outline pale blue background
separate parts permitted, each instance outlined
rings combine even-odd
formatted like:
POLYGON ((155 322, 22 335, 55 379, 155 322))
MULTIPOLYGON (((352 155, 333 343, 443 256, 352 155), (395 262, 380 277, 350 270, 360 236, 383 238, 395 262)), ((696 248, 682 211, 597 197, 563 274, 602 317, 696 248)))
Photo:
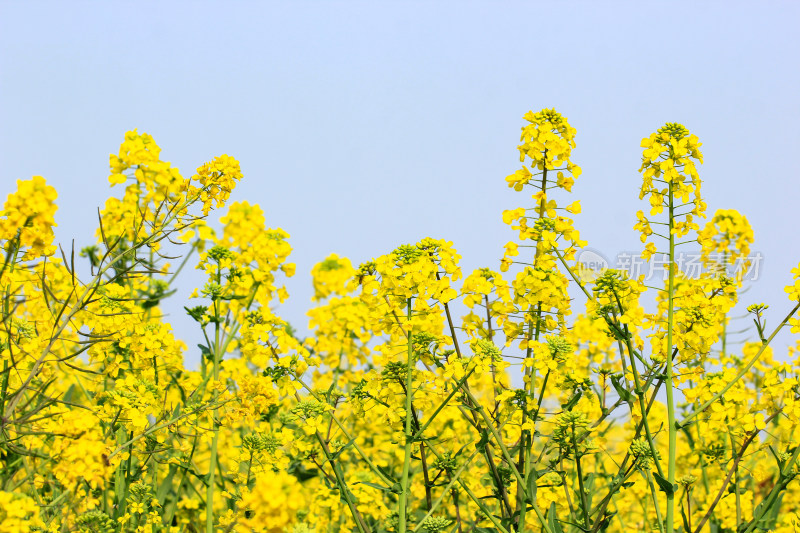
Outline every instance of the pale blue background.
MULTIPOLYGON (((757 232, 755 250, 765 254, 763 276, 744 299, 769 303, 773 325, 790 307, 783 290, 800 258, 796 211, 800 189, 798 161, 799 4, 795 2, 458 2, 92 2, 3 2, 0 6, 0 193, 4 198, 18 179, 41 173, 59 190, 58 240, 83 246, 96 225, 96 208, 108 196, 108 154, 117 150, 125 131, 135 127, 152 134, 163 149, 162 155, 189 176, 203 162, 223 152, 239 158, 246 176, 232 197, 262 204, 271 226, 289 231, 299 274, 287 284, 293 297, 280 312, 303 331, 310 297, 310 266, 335 251, 358 263, 425 236, 452 239, 463 256, 463 268, 497 267, 503 244, 513 236, 500 219, 501 210, 531 204, 528 196, 507 189, 503 178, 518 168, 517 141, 524 112, 554 106, 579 130, 573 160, 585 170, 573 190, 585 210, 575 221, 592 248, 609 255, 642 249, 633 226, 636 210, 645 207, 638 199, 640 140, 669 120, 682 122, 703 141, 706 163, 700 170, 709 209, 736 208, 746 214, 757 232)), ((190 336, 189 324, 176 320, 180 335, 190 336)), ((782 334, 778 348, 795 341, 782 334)), ((185 302, 175 301, 174 314, 185 302)))

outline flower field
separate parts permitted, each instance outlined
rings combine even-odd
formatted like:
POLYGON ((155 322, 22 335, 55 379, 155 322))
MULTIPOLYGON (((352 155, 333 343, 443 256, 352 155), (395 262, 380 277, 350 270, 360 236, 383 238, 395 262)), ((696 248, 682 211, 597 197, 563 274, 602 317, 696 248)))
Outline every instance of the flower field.
POLYGON ((236 199, 235 185, 243 178, 238 160, 225 154, 211 159, 187 179, 162 157, 152 136, 131 130, 110 162, 111 197, 100 207, 96 234, 76 241, 93 244, 75 250, 54 244, 57 192, 40 176, 18 181, 0 212, 2 323, 0 330, 0 532, 427 532, 537 532, 786 533, 800 531, 800 344, 781 354, 770 345, 782 329, 800 334, 800 267, 785 273, 785 306, 777 309, 746 300, 745 281, 754 235, 745 216, 731 209, 708 213, 701 192, 702 142, 682 124, 667 123, 641 141, 641 211, 629 215, 642 240, 641 259, 665 265, 663 282, 613 269, 591 269, 581 262, 580 200, 581 168, 571 159, 577 131, 554 109, 524 115, 517 168, 504 181, 519 194, 520 206, 497 214, 511 228, 502 258, 486 256, 486 268, 462 273, 454 242, 428 237, 414 244, 387 243, 382 255, 358 265, 333 253, 312 269, 314 304, 308 311, 308 335, 298 333, 280 315, 280 304, 290 297, 282 283, 296 272, 288 232, 272 228, 260 206, 236 199), (206 279, 181 306, 195 326, 192 339, 178 339, 161 308, 192 267, 206 279), (747 344, 730 347, 730 321, 737 305, 748 313, 747 344), (687 246, 699 249, 700 270, 684 268, 676 258, 687 246), (198 367, 185 363, 189 352, 202 354, 198 367))

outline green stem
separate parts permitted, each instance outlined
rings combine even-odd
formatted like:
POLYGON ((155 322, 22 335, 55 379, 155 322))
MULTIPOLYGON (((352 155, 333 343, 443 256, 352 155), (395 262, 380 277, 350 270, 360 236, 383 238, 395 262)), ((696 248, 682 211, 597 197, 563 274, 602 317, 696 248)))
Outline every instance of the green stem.
MULTIPOLYGON (((664 526, 662 518, 661 512, 658 501, 657 494, 650 472, 647 471, 643 474, 645 475, 650 488, 652 498, 656 514, 658 527, 659 532, 664 533, 664 526)), ((645 517, 647 516, 645 513, 645 517)))
MULTIPOLYGON (((464 480, 459 477, 456 478, 461 487, 484 516, 490 520, 497 530, 501 533, 514 533, 513 529, 510 531, 506 529, 491 511, 486 507, 481 498, 478 498, 472 491, 464 480)), ((433 445, 429 443, 429 449, 437 459, 441 460, 442 456, 438 453, 433 445)), ((548 528, 547 533, 553 533, 548 528)))
POLYGON ((732 483, 735 496, 736 512, 736 531, 738 531, 741 523, 742 516, 741 499, 739 487, 739 479, 738 470, 739 458, 736 452, 736 442, 734 437, 731 433, 729 428, 729 434, 734 461, 733 470, 734 474, 732 483))
POLYGON ((442 491, 440 496, 435 501, 427 513, 419 522, 412 532, 413 533, 417 533, 422 528, 425 521, 428 518, 437 510, 447 495, 450 494, 453 488, 459 481, 463 473, 479 451, 476 449, 459 468, 450 478, 448 483, 442 491))
POLYGON ((588 528, 590 526, 589 519, 587 498, 584 483, 580 455, 577 444, 575 434, 575 426, 573 422, 571 430, 572 430, 572 442, 575 455, 575 459, 580 495, 580 501, 584 524, 584 528, 588 528))
MULTIPOLYGON (((477 401, 468 388, 464 388, 464 392, 472 403, 472 410, 478 413, 491 433, 494 440, 500 449, 507 464, 518 483, 527 488, 526 481, 521 475, 510 454, 501 436, 488 416, 484 407, 477 401)), ((526 495, 542 525, 543 529, 548 533, 553 533, 538 505, 536 496, 535 487, 533 491, 529 491, 525 490, 524 494, 526 495)), ((534 475, 534 471, 531 471, 530 475, 534 475)))
POLYGON ((641 381, 636 364, 635 357, 633 353, 630 338, 627 341, 628 350, 631 362, 631 366, 634 378, 635 391, 639 402, 643 425, 645 430, 645 434, 653 457, 653 461, 655 465, 659 475, 663 477, 663 471, 658 456, 654 438, 651 432, 647 416, 649 410, 646 406, 645 396, 646 390, 641 385, 641 381))
POLYGON ((407 358, 405 412, 405 431, 404 458, 401 482, 401 491, 398 503, 398 533, 406 533, 407 529, 407 506, 410 489, 409 484, 409 479, 412 447, 413 441, 412 425, 413 367, 413 353, 411 323, 411 298, 407 299, 407 358))
MULTIPOLYGON (((217 461, 219 430, 216 420, 217 408, 212 409, 212 429, 214 434, 211 447, 211 454, 208 478, 206 505, 206 533, 213 533, 214 529, 214 519, 213 498, 215 486, 215 469, 217 461)), ((214 300, 215 328, 215 337, 212 369, 214 381, 218 381, 221 355, 220 336, 220 327, 219 312, 217 300, 214 300)), ((217 281, 219 281, 220 275, 220 269, 218 265, 217 272, 217 281)))
MULTIPOLYGON (((396 482, 386 476, 375 464, 370 458, 368 454, 362 449, 354 437, 350 433, 347 428, 331 410, 330 415, 332 419, 344 436, 347 441, 352 443, 353 447, 361 458, 378 478, 390 488, 396 482)), ((296 380, 313 398, 321 403, 326 401, 320 396, 301 379, 297 378, 296 380)))
MULTIPOLYGON (((674 183, 670 181, 668 190, 669 214, 669 259, 668 266, 669 270, 668 293, 667 342, 664 352, 666 356, 666 393, 668 417, 668 472, 667 479, 670 485, 674 487, 675 481, 677 443, 677 429, 675 415, 673 361, 672 349, 673 339, 674 303, 675 281, 675 270, 674 201, 674 183)), ((674 503, 675 495, 672 490, 667 493, 666 526, 667 533, 674 533, 674 503)))
POLYGON ((343 472, 333 458, 327 445, 321 434, 317 430, 316 437, 326 457, 334 472, 336 482, 340 489, 340 493, 348 506, 358 529, 359 533, 369 533, 369 530, 357 508, 356 504, 353 499, 353 495, 347 486, 345 481, 343 472))
MULTIPOLYGON (((517 494, 517 505, 519 514, 517 529, 521 531, 525 529, 526 511, 527 507, 524 496, 525 487, 527 487, 529 472, 531 468, 531 457, 533 453, 533 434, 526 430, 521 437, 519 453, 519 464, 522 465, 525 483, 518 485, 517 494)), ((532 350, 530 345, 532 338, 539 339, 542 314, 541 301, 537 307, 535 322, 536 334, 533 334, 534 325, 532 305, 528 310, 528 328, 526 358, 531 358, 532 350)), ((547 149, 542 152, 544 161, 541 185, 541 190, 546 196, 547 186, 547 149)), ((536 370, 533 366, 525 370, 529 378, 528 385, 531 395, 535 393, 536 377, 536 370)), ((537 240, 533 263, 535 266, 543 251, 541 244, 542 240, 541 235, 537 240)), ((544 219, 546 204, 544 196, 537 207, 538 220, 544 219)), ((522 415, 524 424, 526 415, 524 410, 522 415)))

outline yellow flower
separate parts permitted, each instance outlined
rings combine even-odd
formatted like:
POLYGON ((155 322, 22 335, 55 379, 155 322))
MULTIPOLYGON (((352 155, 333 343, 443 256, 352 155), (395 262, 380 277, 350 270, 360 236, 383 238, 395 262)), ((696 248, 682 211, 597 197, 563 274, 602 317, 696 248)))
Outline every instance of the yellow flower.
POLYGON ((794 276, 794 283, 785 287, 785 292, 789 295, 789 299, 795 301, 800 301, 800 265, 797 267, 792 269, 791 271, 794 276))
POLYGON ((9 194, 0 215, 0 240, 11 241, 18 237, 20 249, 28 248, 25 254, 26 260, 54 254, 55 248, 52 244, 54 236, 53 228, 56 224, 54 218, 57 207, 54 202, 57 196, 55 189, 47 184, 43 177, 35 176, 29 180, 17 180, 17 192, 9 194))
MULTIPOLYGON (((203 214, 207 216, 213 202, 216 202, 216 207, 222 206, 228 199, 237 181, 242 178, 239 162, 231 156, 223 154, 198 168, 192 180, 197 182, 202 186, 199 190, 200 199, 203 203, 203 214)), ((199 189, 190 189, 193 194, 199 189)))

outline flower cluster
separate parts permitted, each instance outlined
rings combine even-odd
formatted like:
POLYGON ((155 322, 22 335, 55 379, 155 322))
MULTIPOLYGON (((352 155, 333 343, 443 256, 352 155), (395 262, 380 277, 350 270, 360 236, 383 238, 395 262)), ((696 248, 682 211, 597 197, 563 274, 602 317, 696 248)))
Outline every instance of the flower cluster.
POLYGON ((656 531, 797 531, 800 508, 800 342, 783 355, 771 343, 785 324, 800 333, 800 266, 786 290, 794 307, 784 319, 760 302, 747 305, 749 323, 738 324, 734 308, 746 293, 743 277, 728 275, 726 266, 746 260, 755 237, 745 217, 732 210, 719 210, 702 230, 696 223, 705 211, 696 164, 702 161, 699 142, 683 125, 669 123, 644 140, 642 197, 650 200, 650 215, 639 212, 637 226, 652 255, 655 235, 668 242, 669 280, 654 288, 620 270, 583 271, 574 256, 583 243, 571 215, 580 214, 580 203, 561 204, 582 171, 571 160, 576 131, 561 114, 549 109, 526 114, 519 151, 524 166, 505 180, 514 191, 533 189, 531 205, 505 211, 501 219, 515 231, 497 268, 478 268, 462 276, 459 255, 451 241, 426 238, 354 266, 347 258, 331 253, 311 268, 312 304, 305 329, 282 319, 280 305, 290 297, 283 281, 295 273, 289 233, 267 226, 267 213, 248 201, 229 204, 216 225, 203 219, 227 202, 242 170, 230 156, 218 156, 184 181, 148 133, 128 132, 117 155, 111 155, 111 185, 125 188, 102 209, 95 241, 81 251, 86 265, 52 257, 56 192, 40 178, 19 182, 0 215, 2 327, 0 331, 0 531, 121 533, 398 531, 599 532, 656 531), (178 338, 167 320, 175 312, 176 276, 188 264, 202 276, 184 309, 196 335, 190 344, 178 338), (682 271, 674 250, 695 229, 708 271, 697 277, 682 271))
POLYGON ((192 180, 198 182, 202 187, 189 186, 190 194, 199 194, 203 205, 203 214, 207 215, 213 204, 219 209, 228 199, 237 181, 242 178, 239 162, 231 156, 224 154, 197 168, 192 180))
MULTIPOLYGON (((672 210, 679 204, 673 202, 673 198, 685 206, 690 206, 680 217, 669 218, 668 231, 679 238, 699 228, 695 219, 705 217, 706 205, 700 195, 701 182, 696 166, 696 162, 703 163, 703 156, 699 149, 701 144, 696 136, 690 133, 682 124, 668 123, 648 138, 642 139, 641 146, 644 148, 640 170, 643 176, 643 182, 640 192, 640 199, 648 198, 651 207, 650 216, 661 214, 665 208, 672 210)), ((654 233, 651 222, 641 210, 637 214, 638 223, 634 227, 640 231, 643 244, 654 233)), ((648 242, 645 249, 646 259, 658 250, 653 242, 648 242)))
POLYGON ((0 240, 6 243, 6 253, 16 253, 24 249, 24 259, 30 259, 51 255, 55 252, 53 227, 56 225, 54 216, 57 209, 55 202, 58 192, 51 186, 47 185, 45 180, 40 176, 35 176, 29 180, 17 180, 17 192, 9 194, 0 214, 0 240))
POLYGON ((702 246, 702 259, 704 263, 711 264, 713 254, 720 256, 725 263, 733 264, 741 260, 747 260, 750 253, 750 246, 754 240, 753 230, 746 218, 735 210, 717 210, 714 215, 702 230, 698 232, 698 240, 702 246))

